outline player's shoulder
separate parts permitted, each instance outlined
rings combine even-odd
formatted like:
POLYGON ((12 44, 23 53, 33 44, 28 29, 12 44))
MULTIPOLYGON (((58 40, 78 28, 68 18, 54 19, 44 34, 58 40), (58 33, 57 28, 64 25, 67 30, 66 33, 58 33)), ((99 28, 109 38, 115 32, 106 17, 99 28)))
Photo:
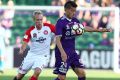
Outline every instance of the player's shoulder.
POLYGON ((73 20, 79 23, 81 22, 75 17, 73 17, 73 20))
POLYGON ((43 23, 44 27, 46 28, 46 27, 50 29, 51 31, 55 33, 55 26, 53 24, 47 23, 43 23))
POLYGON ((44 26, 50 27, 54 27, 54 25, 50 23, 43 23, 44 26))
POLYGON ((59 18, 58 17, 57 23, 61 23, 65 21, 63 20, 67 19, 63 16, 59 18))
POLYGON ((73 17, 73 19, 78 20, 76 17, 73 17))
POLYGON ((66 19, 66 17, 64 16, 61 17, 57 20, 62 21, 66 19))

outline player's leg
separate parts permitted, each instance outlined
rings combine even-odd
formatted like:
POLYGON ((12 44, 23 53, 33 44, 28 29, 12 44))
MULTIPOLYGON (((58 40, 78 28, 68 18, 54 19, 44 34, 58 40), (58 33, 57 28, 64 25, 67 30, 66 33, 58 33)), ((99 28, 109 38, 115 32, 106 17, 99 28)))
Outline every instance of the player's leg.
POLYGON ((34 72, 32 76, 31 76, 29 80, 38 80, 39 74, 41 73, 41 69, 38 67, 37 66, 34 70, 34 72))
POLYGON ((58 74, 57 78, 53 80, 65 80, 66 79, 66 75, 64 75, 58 74))
POLYGON ((23 78, 25 74, 18 73, 18 75, 14 77, 14 79, 12 80, 22 80, 22 78, 23 78))
POLYGON ((43 69, 45 64, 46 64, 46 60, 47 62, 49 57, 46 55, 41 56, 43 55, 39 56, 38 55, 35 59, 34 64, 32 67, 34 69, 34 73, 33 74, 30 78, 29 80, 38 80, 38 78, 43 69))
POLYGON ((66 74, 68 70, 69 66, 69 64, 59 61, 59 60, 60 59, 56 60, 55 66, 56 68, 53 73, 58 75, 56 79, 54 80, 65 80, 66 78, 66 74))
POLYGON ((1 48, 0 49, 0 73, 4 73, 4 70, 3 72, 4 68, 4 60, 5 48, 3 47, 1 48))
POLYGON ((65 80, 66 78, 66 74, 69 68, 70 64, 70 60, 67 59, 65 64, 64 62, 63 62, 61 57, 61 53, 55 50, 55 59, 56 57, 55 66, 55 70, 52 72, 55 74, 57 74, 57 78, 53 80, 65 80))
POLYGON ((78 76, 78 80, 86 80, 85 69, 84 71, 84 66, 80 60, 78 55, 75 53, 73 57, 70 59, 72 59, 71 66, 73 70, 76 74, 78 76))
POLYGON ((82 68, 75 68, 73 69, 77 76, 78 76, 78 80, 86 80, 85 70, 82 68))
POLYGON ((32 59, 31 59, 27 57, 26 57, 22 63, 18 70, 18 72, 17 76, 15 76, 13 80, 22 80, 22 79, 25 75, 31 68, 33 64, 33 63, 32 59))
MULTIPOLYGON (((4 64, 4 61, 2 60, 2 56, 0 55, 0 73, 3 73, 3 64, 4 64)), ((0 53, 1 54, 1 53, 0 53)))

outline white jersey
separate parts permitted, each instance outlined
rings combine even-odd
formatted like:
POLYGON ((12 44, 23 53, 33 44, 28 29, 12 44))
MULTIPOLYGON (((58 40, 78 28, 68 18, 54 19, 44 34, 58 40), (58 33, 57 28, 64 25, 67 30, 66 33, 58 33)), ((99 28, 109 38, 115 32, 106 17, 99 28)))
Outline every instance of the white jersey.
POLYGON ((42 30, 36 30, 38 29, 34 26, 31 26, 26 32, 24 36, 23 41, 28 42, 31 40, 31 43, 29 53, 30 54, 45 55, 49 53, 50 51, 50 46, 52 35, 54 32, 55 34, 55 29, 54 25, 46 23, 44 23, 41 29, 42 30))

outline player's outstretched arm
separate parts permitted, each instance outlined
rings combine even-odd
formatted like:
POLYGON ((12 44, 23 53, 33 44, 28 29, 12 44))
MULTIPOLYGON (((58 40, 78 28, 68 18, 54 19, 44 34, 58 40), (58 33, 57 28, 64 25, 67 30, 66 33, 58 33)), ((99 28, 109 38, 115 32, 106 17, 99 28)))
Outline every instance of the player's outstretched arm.
POLYGON ((100 29, 96 29, 89 27, 85 27, 84 30, 86 32, 111 32, 113 30, 111 29, 104 28, 100 29))

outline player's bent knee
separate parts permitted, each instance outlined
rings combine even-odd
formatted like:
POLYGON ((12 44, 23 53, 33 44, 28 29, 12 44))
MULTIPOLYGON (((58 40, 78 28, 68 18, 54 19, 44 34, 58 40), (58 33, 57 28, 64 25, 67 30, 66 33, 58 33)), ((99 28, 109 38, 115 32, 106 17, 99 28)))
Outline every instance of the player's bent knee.
POLYGON ((17 80, 21 80, 24 76, 25 74, 18 73, 18 75, 16 77, 17 80))
POLYGON ((35 68, 35 72, 36 74, 40 74, 41 73, 41 69, 39 68, 35 68))
POLYGON ((85 71, 82 69, 81 69, 77 71, 77 75, 80 77, 85 77, 86 75, 85 71))
POLYGON ((60 75, 57 77, 61 80, 65 80, 66 76, 60 75))
POLYGON ((79 73, 79 77, 83 77, 87 75, 86 74, 85 71, 80 71, 79 73))

